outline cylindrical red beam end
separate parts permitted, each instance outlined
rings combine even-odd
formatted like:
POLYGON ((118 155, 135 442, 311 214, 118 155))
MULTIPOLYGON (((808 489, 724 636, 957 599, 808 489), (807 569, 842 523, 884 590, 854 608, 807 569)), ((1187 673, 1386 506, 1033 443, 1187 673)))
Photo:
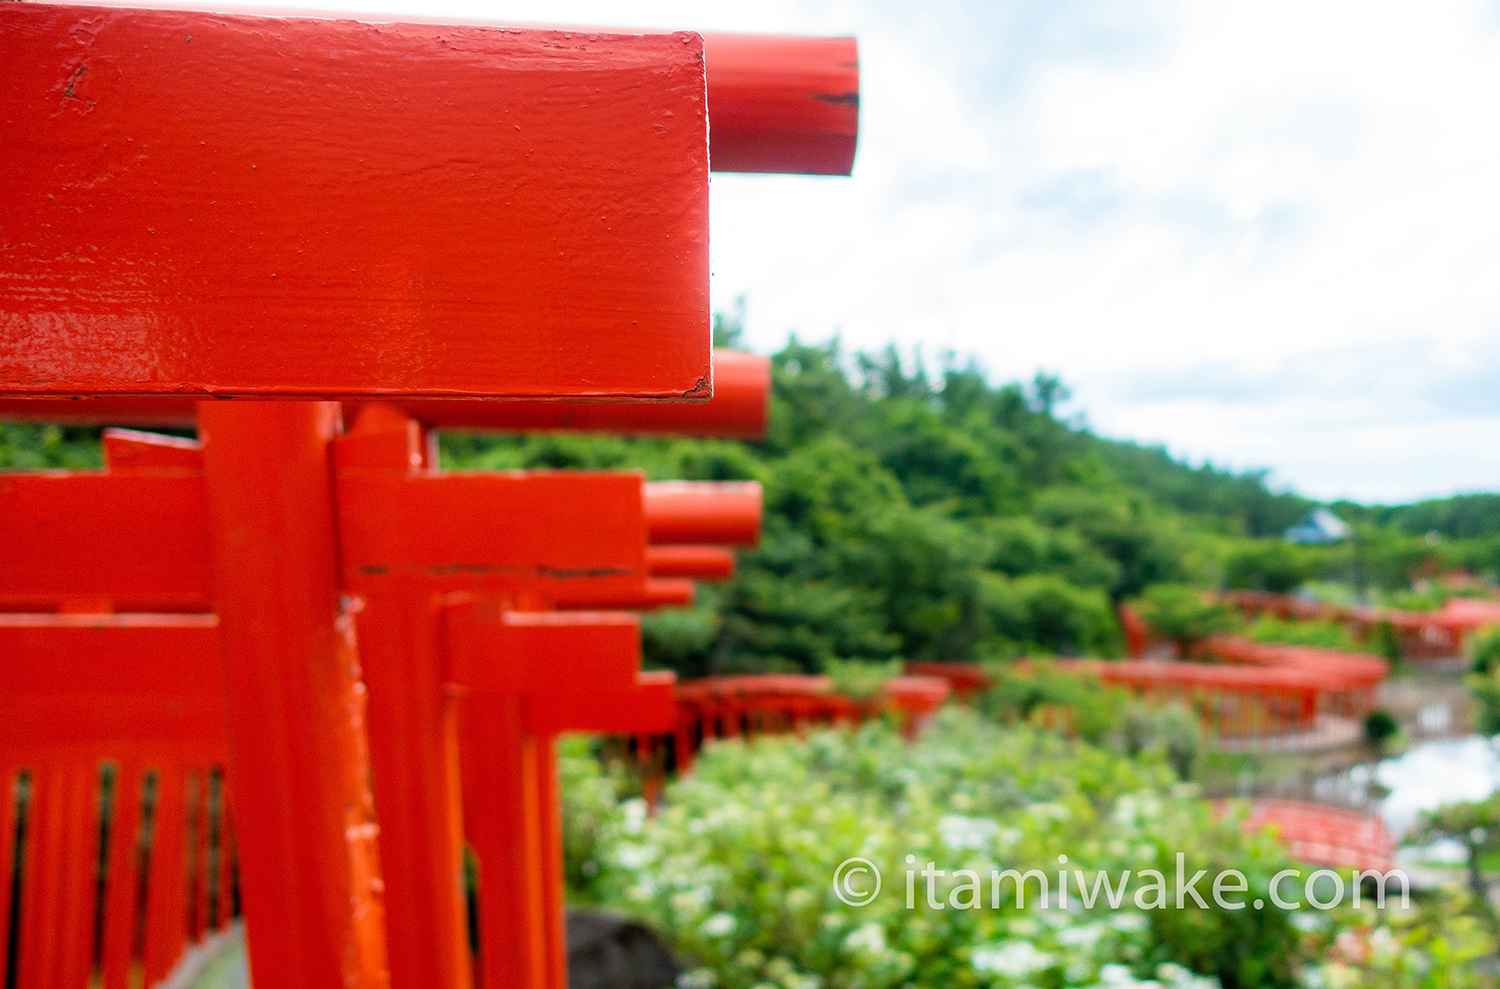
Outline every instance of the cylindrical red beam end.
POLYGON ((636 435, 694 436, 757 440, 766 434, 771 383, 770 361, 767 357, 716 348, 713 354, 713 395, 706 403, 635 403, 526 401, 480 402, 453 400, 400 401, 403 411, 427 425, 439 429, 525 431, 558 430, 636 435))
POLYGON ((694 482, 649 482, 645 487, 645 506, 649 541, 654 544, 741 546, 753 545, 758 541, 762 514, 762 489, 758 482, 694 482))
POLYGON ((647 559, 649 575, 654 578, 688 578, 702 580, 727 580, 733 576, 735 568, 735 557, 731 550, 718 546, 684 545, 656 545, 647 547, 647 559))
POLYGON ((858 137, 859 113, 859 70, 857 42, 853 37, 829 38, 713 33, 704 35, 710 126, 710 164, 713 171, 796 174, 851 175, 858 137))

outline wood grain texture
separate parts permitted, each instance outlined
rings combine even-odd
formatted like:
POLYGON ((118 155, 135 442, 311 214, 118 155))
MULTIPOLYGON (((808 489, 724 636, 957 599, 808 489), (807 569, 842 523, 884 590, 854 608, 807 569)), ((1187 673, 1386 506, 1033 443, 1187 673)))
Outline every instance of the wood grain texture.
POLYGON ((424 396, 707 398, 709 383, 707 130, 702 42, 698 34, 612 35, 468 25, 381 23, 24 3, 0 7, 0 275, 0 393, 45 395, 208 394, 271 397, 424 396))

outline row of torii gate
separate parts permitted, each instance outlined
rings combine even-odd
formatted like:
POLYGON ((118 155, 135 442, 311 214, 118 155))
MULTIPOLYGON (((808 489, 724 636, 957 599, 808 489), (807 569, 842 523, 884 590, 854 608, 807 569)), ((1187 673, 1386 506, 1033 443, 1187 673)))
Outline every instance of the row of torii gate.
POLYGON ((191 942, 243 906, 254 984, 267 987, 563 987, 566 983, 554 737, 565 730, 668 731, 674 711, 670 676, 641 672, 637 610, 688 599, 691 578, 724 576, 729 546, 755 540, 760 494, 753 485, 648 485, 638 473, 439 472, 434 428, 562 428, 747 436, 762 429, 770 375, 765 361, 711 351, 708 294, 708 169, 848 175, 857 136, 858 71, 854 40, 711 36, 230 14, 18 2, 0 8, 0 416, 37 421, 196 427, 197 440, 118 430, 106 433, 104 471, 0 474, 0 881, 0 968, 9 986, 58 987, 157 983, 191 942), (464 844, 478 858, 478 963, 468 950, 464 844))
POLYGON ((1403 660, 1421 662, 1461 660, 1474 635, 1482 629, 1500 624, 1500 601, 1492 597, 1451 597, 1438 609, 1419 611, 1363 605, 1342 605, 1286 594, 1240 590, 1224 592, 1222 599, 1241 613, 1248 622, 1264 615, 1291 621, 1322 621, 1346 626, 1357 643, 1369 644, 1380 626, 1387 625, 1395 636, 1403 660))

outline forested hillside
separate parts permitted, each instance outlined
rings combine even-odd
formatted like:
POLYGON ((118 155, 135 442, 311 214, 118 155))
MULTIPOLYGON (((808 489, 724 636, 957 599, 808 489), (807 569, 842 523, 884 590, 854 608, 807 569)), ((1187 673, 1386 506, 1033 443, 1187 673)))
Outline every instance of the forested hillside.
POLYGON ((1403 588, 1423 566, 1436 566, 1429 542, 1371 522, 1357 547, 1290 548, 1278 536, 1314 503, 1267 489, 1263 473, 1238 474, 1176 462, 1161 450, 1104 439, 1058 417, 1066 392, 1055 378, 992 386, 975 366, 951 363, 933 372, 890 349, 873 355, 793 339, 775 357, 771 432, 764 442, 639 441, 582 436, 449 437, 443 455, 450 466, 618 468, 639 465, 653 478, 754 479, 765 484, 767 512, 761 546, 741 555, 738 577, 726 586, 702 585, 697 608, 647 618, 648 650, 653 661, 689 673, 776 669, 821 670, 833 659, 911 658, 965 660, 1036 652, 1116 654, 1122 646, 1114 606, 1161 581, 1287 589, 1314 578, 1352 579, 1371 590, 1403 588))
MULTIPOLYGON (((471 468, 643 468, 653 479, 760 480, 767 494, 761 546, 741 554, 737 577, 725 585, 701 585, 696 608, 651 615, 646 622, 649 658, 686 673, 824 669, 831 660, 901 658, 971 660, 1035 652, 1117 654, 1122 644, 1114 606, 1161 582, 1289 590, 1312 580, 1341 582, 1349 595, 1390 593, 1457 565, 1485 575, 1500 567, 1500 495, 1482 495, 1400 507, 1333 506, 1355 525, 1356 539, 1330 548, 1291 547, 1278 537, 1314 503, 1268 489, 1263 472, 1239 474, 1176 462, 1160 449, 1102 438, 1058 415, 1067 391, 1055 378, 994 385, 973 365, 950 360, 933 370, 896 352, 849 353, 832 344, 805 344, 794 338, 773 357, 774 387, 770 434, 761 442, 645 440, 559 434, 515 436, 444 435, 443 464, 471 468)), ((96 466, 99 455, 95 431, 0 425, 0 467, 96 466)), ((733 344, 735 327, 719 321, 719 343, 733 344)))

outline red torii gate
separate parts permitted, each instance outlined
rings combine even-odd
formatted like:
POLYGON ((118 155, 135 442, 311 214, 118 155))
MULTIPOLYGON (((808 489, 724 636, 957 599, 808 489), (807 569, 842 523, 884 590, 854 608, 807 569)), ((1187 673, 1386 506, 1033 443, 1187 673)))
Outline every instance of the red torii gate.
POLYGON ((0 831, 0 972, 21 989, 88 986, 92 969, 96 908, 102 908, 101 978, 106 989, 121 989, 130 984, 138 927, 143 936, 142 972, 147 986, 164 979, 189 940, 228 921, 231 911, 229 819, 222 806, 211 823, 208 802, 209 778, 225 759, 225 722, 216 619, 211 615, 0 614, 0 656, 5 657, 5 682, 0 697, 0 831), (13 869, 25 873, 19 904, 26 949, 17 952, 18 969, 8 972, 13 869), (30 770, 24 862, 12 862, 19 824, 10 789, 23 769, 30 770), (100 755, 114 762, 111 827, 100 832, 100 755), (148 775, 155 785, 149 813, 154 839, 145 863, 138 862, 148 775), (101 838, 106 840, 104 904, 95 904, 101 838), (216 870, 208 872, 210 838, 216 845, 216 870))
POLYGON ((712 676, 680 681, 675 692, 676 714, 670 743, 677 772, 687 772, 698 749, 711 738, 737 737, 782 732, 799 732, 808 724, 837 724, 853 722, 890 712, 899 717, 904 732, 911 738, 928 718, 945 703, 953 691, 949 681, 939 676, 903 675, 888 678, 871 697, 856 698, 837 693, 831 676, 774 673, 770 674, 712 676))
MULTIPOLYGON (((398 921, 408 912, 404 886, 421 868, 402 869, 406 857, 390 843, 419 839, 424 810, 441 800, 428 791, 446 776, 432 765, 404 770, 399 748, 424 739, 441 746, 442 728, 409 731, 413 659, 434 651, 415 647, 410 629, 400 628, 394 641, 378 630, 414 605, 383 601, 370 576, 393 577, 391 560, 416 553, 443 560, 467 552, 469 563, 414 568, 453 587, 527 586, 527 606, 644 606, 652 602, 644 532, 663 538, 750 541, 759 530, 758 487, 706 483, 642 484, 638 475, 489 475, 428 473, 413 489, 413 467, 432 447, 412 422, 372 406, 350 434, 335 441, 336 488, 341 497, 346 587, 364 592, 366 606, 360 620, 365 678, 372 685, 376 791, 388 826, 384 839, 388 907, 398 921), (554 575, 616 569, 605 578, 541 577, 542 567, 508 569, 485 555, 486 540, 516 539, 510 519, 529 518, 531 542, 512 551, 518 559, 550 558, 554 575), (556 530, 566 527, 593 556, 560 566, 556 530), (462 527, 434 545, 433 532, 456 520, 462 527), (431 500, 443 489, 466 497, 466 503, 431 500), (498 497, 496 488, 529 495, 526 503, 498 497), (393 519, 381 506, 396 506, 403 516, 393 519), (609 495, 618 508, 601 513, 609 495), (601 546, 615 554, 600 563, 601 546), (372 563, 360 554, 373 554, 386 562, 372 563), (578 512, 579 496, 591 511, 578 512), (587 513, 587 525, 571 521, 587 513)), ((13 563, 0 577, 0 606, 203 611, 209 604, 208 528, 202 488, 201 457, 194 442, 111 430, 104 436, 108 473, 13 475, 0 498, 7 506, 3 539, 13 563), (110 543, 115 530, 131 535, 127 546, 110 543)), ((654 706, 634 715, 619 689, 592 707, 563 699, 576 723, 549 716, 543 734, 610 726, 635 732, 668 731, 675 710, 654 680, 654 706)), ((727 551, 717 546, 652 546, 675 554, 674 574, 717 577, 727 551)), ((405 951, 437 951, 461 968, 467 956, 454 937, 393 938, 392 965, 400 972, 405 951)), ((538 772, 500 778, 533 779, 544 785, 543 821, 556 816, 550 739, 541 742, 538 772)), ((431 904, 416 903, 410 932, 432 924, 431 904)), ((561 955, 561 923, 549 923, 551 956, 561 955)), ((490 848, 497 847, 494 828, 472 813, 490 848)), ((489 915, 503 932, 508 914, 497 903, 489 915)), ((468 747, 469 759, 484 768, 480 752, 492 751, 488 745, 468 747)), ((466 778, 488 782, 498 778, 480 767, 466 778)), ((503 970, 503 951, 492 947, 486 959, 503 970)), ((561 852, 544 825, 548 852, 561 852)), ((494 897, 522 886, 493 886, 494 897)), ((441 704, 440 683, 427 694, 441 704)))
POLYGON ((328 449, 340 430, 336 398, 496 396, 701 399, 710 387, 706 324, 706 172, 701 44, 695 36, 580 35, 489 26, 386 24, 18 4, 0 10, 0 54, 17 69, 0 86, 0 106, 21 137, 4 167, 0 222, 23 235, 0 248, 0 390, 14 396, 185 395, 300 398, 319 401, 200 405, 212 602, 218 617, 256 980, 280 986, 384 984, 384 935, 368 792, 359 658, 338 572, 334 481, 328 449))
POLYGON ((1289 595, 1254 591, 1237 590, 1225 592, 1222 597, 1249 621, 1265 613, 1287 620, 1323 620, 1346 625, 1357 642, 1367 643, 1377 626, 1388 624, 1399 638, 1402 657, 1414 660, 1452 659, 1462 655, 1467 640, 1480 628, 1500 624, 1500 603, 1493 599, 1451 598, 1439 610, 1415 611, 1364 605, 1342 605, 1289 595))
MULTIPOLYGON (((461 985, 468 979, 463 907, 457 882, 462 849, 454 773, 462 747, 469 835, 489 873, 513 878, 488 885, 482 898, 487 985, 563 985, 560 839, 552 737, 564 730, 669 731, 675 711, 668 677, 632 678, 639 663, 638 632, 630 616, 516 615, 511 608, 588 607, 646 596, 645 532, 748 541, 758 528, 759 492, 755 485, 645 485, 638 474, 438 473, 422 463, 432 446, 411 421, 373 408, 333 447, 345 586, 362 600, 358 623, 371 715, 369 728, 377 803, 387 826, 381 837, 393 973, 433 973, 446 964, 461 985), (483 594, 500 624, 465 622, 463 629, 496 628, 506 636, 479 650, 441 632, 441 618, 454 594, 483 594), (529 684, 484 670, 484 656, 500 654, 515 663, 541 655, 529 684), (459 746, 448 683, 471 689, 464 746, 459 746), (579 665, 592 656, 604 667, 579 665)), ((0 579, 0 603, 24 587, 28 605, 78 606, 101 612, 148 603, 200 609, 207 600, 208 521, 203 510, 201 456, 192 441, 110 431, 105 439, 108 472, 13 474, 0 493, 0 540, 13 562, 0 579), (109 527, 124 521, 139 541, 123 554, 93 533, 64 548, 48 537, 75 516, 109 527), (172 546, 163 566, 149 547, 172 546)))
MULTIPOLYGON (((386 862, 392 926, 432 924, 433 916, 447 916, 446 939, 412 938, 401 947, 414 953, 410 969, 392 952, 392 967, 414 973, 453 970, 460 981, 466 976, 462 902, 452 878, 461 864, 461 847, 452 844, 453 830, 431 808, 457 806, 449 777, 458 753, 438 748, 442 739, 457 743, 441 672, 444 656, 435 606, 457 591, 482 598, 462 614, 477 615, 488 601, 490 627, 515 631, 513 612, 598 607, 643 600, 648 584, 647 541, 753 543, 759 534, 760 490, 755 484, 643 484, 640 475, 438 473, 423 462, 430 445, 415 422, 368 412, 334 448, 341 517, 359 520, 344 538, 344 584, 367 601, 360 627, 371 694, 376 797, 383 814, 394 807, 399 838, 381 845, 386 862), (420 893, 410 900, 410 915, 397 918, 397 887, 406 877, 420 893), (527 486, 528 504, 500 504, 495 489, 527 486), (415 749, 409 736, 426 740, 427 750, 415 749)), ((564 729, 598 728, 611 711, 634 731, 667 730, 672 712, 657 692, 644 699, 656 714, 623 718, 630 679, 594 684, 558 657, 554 694, 578 694, 586 705, 536 710, 540 701, 519 696, 549 691, 479 690, 467 702, 468 744, 462 746, 468 802, 489 840, 472 834, 484 871, 506 880, 480 887, 486 985, 564 985, 561 888, 547 892, 561 877, 560 840, 552 737, 564 729), (521 788, 474 789, 482 781, 522 781, 521 788), (582 723, 568 723, 557 711, 571 710, 582 723), (533 932, 529 945, 516 931, 533 932)), ((449 620, 448 648, 456 665, 474 662, 449 620)), ((630 624, 628 666, 639 666, 638 635, 630 624)), ((530 620, 533 637, 548 627, 547 618, 530 620)), ((475 635, 486 623, 466 620, 461 627, 475 635)))

